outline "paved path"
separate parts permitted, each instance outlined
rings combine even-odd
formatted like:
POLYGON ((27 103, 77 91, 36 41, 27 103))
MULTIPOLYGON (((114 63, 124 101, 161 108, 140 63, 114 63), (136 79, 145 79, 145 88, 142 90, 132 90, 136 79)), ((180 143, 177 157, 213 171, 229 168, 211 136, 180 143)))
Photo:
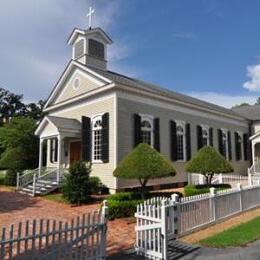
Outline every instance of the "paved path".
MULTIPOLYGON (((14 192, 0 186, 0 233, 2 227, 7 227, 11 224, 22 222, 29 219, 55 219, 59 221, 69 221, 77 216, 90 212, 99 208, 100 204, 95 204, 73 207, 60 203, 54 202, 38 197, 34 198, 14 192)), ((134 228, 135 224, 131 219, 120 219, 108 222, 108 237, 107 250, 110 255, 133 247, 135 236, 134 228)))

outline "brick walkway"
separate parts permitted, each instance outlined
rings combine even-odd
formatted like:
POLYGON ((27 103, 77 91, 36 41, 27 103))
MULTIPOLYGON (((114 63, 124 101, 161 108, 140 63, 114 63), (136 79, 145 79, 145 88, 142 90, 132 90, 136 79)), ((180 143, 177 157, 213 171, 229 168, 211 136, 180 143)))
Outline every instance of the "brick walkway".
MULTIPOLYGON (((87 213, 99 208, 99 204, 94 204, 76 207, 72 207, 64 204, 50 201, 40 198, 32 198, 28 196, 13 192, 0 187, 0 229, 19 222, 23 222, 28 219, 55 219, 59 221, 68 221, 84 213, 87 213)), ((110 255, 129 248, 133 247, 135 237, 133 221, 128 219, 117 219, 119 220, 109 221, 108 226, 108 243, 107 248, 109 256, 110 255)))

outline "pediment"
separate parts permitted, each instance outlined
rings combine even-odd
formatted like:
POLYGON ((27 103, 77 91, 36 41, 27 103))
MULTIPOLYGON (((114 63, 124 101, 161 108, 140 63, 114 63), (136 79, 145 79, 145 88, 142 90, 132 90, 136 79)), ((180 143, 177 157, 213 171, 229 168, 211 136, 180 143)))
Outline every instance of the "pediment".
POLYGON ((47 101, 45 107, 46 108, 50 106, 62 103, 68 101, 72 100, 94 90, 107 84, 112 82, 107 79, 96 73, 87 67, 73 61, 68 65, 55 87, 47 101))

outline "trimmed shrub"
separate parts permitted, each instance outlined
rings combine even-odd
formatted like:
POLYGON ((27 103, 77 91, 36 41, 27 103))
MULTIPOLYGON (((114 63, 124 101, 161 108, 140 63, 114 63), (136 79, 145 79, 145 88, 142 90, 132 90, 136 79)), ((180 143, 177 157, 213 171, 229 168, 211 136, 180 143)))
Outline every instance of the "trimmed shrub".
POLYGON ((18 173, 14 170, 12 169, 8 169, 10 170, 7 170, 4 180, 4 184, 8 186, 16 186, 17 174, 18 173))
POLYGON ((136 212, 137 205, 143 202, 142 200, 132 200, 126 201, 112 200, 108 200, 108 204, 109 210, 108 217, 111 221, 112 220, 116 218, 133 217, 135 212, 136 212))
POLYGON ((217 191, 218 190, 223 190, 232 188, 231 187, 231 185, 227 184, 217 184, 215 185, 209 185, 211 186, 205 185, 186 185, 184 188, 184 192, 186 197, 188 196, 201 195, 199 194, 209 193, 211 187, 215 187, 217 191))
POLYGON ((69 174, 65 175, 65 179, 62 188, 63 197, 71 203, 74 204, 79 204, 88 202, 91 199, 89 195, 91 194, 91 184, 90 180, 89 175, 91 171, 91 166, 86 166, 86 163, 81 161, 77 161, 71 166, 69 170, 69 174))
POLYGON ((126 201, 137 200, 141 200, 141 195, 140 193, 128 192, 119 192, 121 193, 117 193, 112 195, 108 198, 108 200, 121 201, 126 201))
POLYGON ((98 194, 102 188, 103 185, 101 181, 98 177, 94 176, 90 177, 89 178, 89 184, 91 189, 91 193, 94 194, 98 194))
POLYGON ((145 188, 147 183, 150 179, 167 177, 170 176, 174 176, 176 173, 172 163, 168 160, 161 154, 153 148, 147 144, 141 143, 130 153, 123 159, 113 173, 115 177, 127 179, 135 179, 139 181, 141 187, 142 197, 143 199, 144 197, 145 188))
POLYGON ((212 178, 215 173, 229 173, 234 171, 233 167, 232 166, 216 149, 211 146, 205 146, 199 150, 198 153, 193 156, 191 160, 187 163, 186 167, 186 171, 189 173, 198 173, 204 175, 206 178, 207 184, 211 184, 211 182, 212 178))

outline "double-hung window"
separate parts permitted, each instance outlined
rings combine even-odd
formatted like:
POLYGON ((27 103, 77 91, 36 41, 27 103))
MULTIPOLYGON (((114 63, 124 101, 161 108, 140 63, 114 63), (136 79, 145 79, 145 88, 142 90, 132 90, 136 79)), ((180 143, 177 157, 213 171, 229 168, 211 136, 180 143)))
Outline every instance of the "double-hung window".
POLYGON ((92 158, 94 162, 98 162, 102 160, 102 116, 97 116, 93 118, 92 123, 92 140, 93 154, 92 158))
POLYGON ((142 143, 146 143, 153 147, 154 143, 154 139, 153 135, 154 135, 153 117, 149 115, 141 115, 141 141, 142 143))
POLYGON ((177 147, 176 152, 176 160, 183 161, 185 161, 185 148, 186 144, 185 135, 185 123, 180 121, 176 121, 176 149, 177 147))
POLYGON ((242 160, 242 135, 241 133, 237 133, 237 142, 236 146, 237 152, 237 160, 242 160))
POLYGON ((209 144, 209 127, 205 125, 203 125, 201 126, 202 130, 202 146, 208 146, 209 144))
POLYGON ((228 156, 229 158, 228 151, 228 133, 226 129, 221 129, 222 133, 222 154, 227 160, 229 159, 228 156))

